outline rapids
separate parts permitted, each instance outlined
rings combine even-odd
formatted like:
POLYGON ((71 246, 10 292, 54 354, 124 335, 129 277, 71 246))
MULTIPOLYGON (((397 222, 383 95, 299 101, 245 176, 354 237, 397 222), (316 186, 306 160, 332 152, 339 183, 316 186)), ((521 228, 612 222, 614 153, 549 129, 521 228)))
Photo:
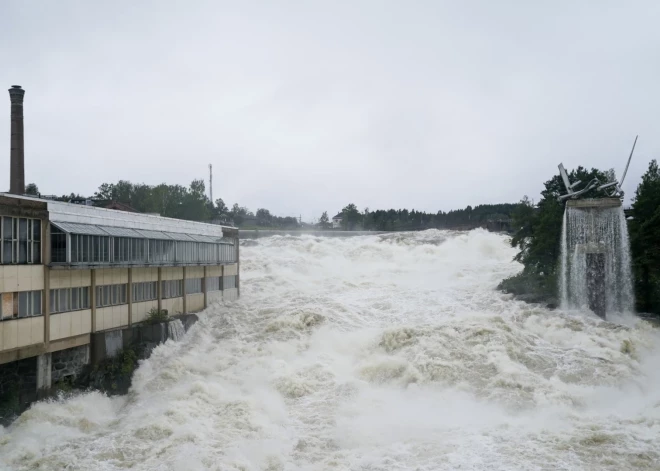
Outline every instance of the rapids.
POLYGON ((505 237, 479 230, 467 233, 433 231, 348 238, 274 237, 246 242, 241 248, 241 300, 211 306, 182 340, 163 343, 136 371, 131 390, 126 397, 107 398, 96 391, 36 404, 7 429, 0 429, 0 469, 17 470, 456 470, 660 470, 660 335, 650 324, 628 313, 606 322, 591 313, 553 311, 519 302, 494 290, 500 280, 521 270, 505 237))

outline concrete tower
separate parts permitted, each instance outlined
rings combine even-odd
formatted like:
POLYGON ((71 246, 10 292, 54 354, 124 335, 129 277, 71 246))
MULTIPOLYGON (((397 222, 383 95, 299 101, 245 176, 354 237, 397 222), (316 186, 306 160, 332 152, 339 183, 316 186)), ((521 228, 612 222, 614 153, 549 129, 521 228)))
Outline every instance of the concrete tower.
POLYGON ((23 111, 23 103, 25 91, 19 85, 13 85, 9 90, 11 105, 11 128, 10 151, 10 193, 22 196, 25 192, 24 149, 24 134, 23 111))

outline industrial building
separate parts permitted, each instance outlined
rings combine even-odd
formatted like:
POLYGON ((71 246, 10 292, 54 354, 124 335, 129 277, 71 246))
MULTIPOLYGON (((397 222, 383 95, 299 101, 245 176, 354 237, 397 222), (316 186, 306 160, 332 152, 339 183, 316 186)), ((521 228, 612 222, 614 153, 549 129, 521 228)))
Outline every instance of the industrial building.
POLYGON ((96 334, 130 328, 145 321, 149 312, 167 310, 170 316, 201 311, 215 301, 238 298, 240 289, 238 232, 237 228, 167 218, 151 215, 67 203, 24 196, 23 113, 23 89, 14 85, 10 90, 11 104, 11 157, 10 192, 0 195, 0 369, 12 362, 29 359, 37 362, 37 388, 48 388, 51 381, 51 355, 71 349, 82 349, 87 360, 96 334))

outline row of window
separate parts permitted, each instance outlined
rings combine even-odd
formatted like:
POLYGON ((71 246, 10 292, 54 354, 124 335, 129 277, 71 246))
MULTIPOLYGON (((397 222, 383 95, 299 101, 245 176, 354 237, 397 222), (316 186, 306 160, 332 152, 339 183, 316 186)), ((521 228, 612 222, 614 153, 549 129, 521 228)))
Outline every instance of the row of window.
POLYGON ((53 314, 86 309, 90 308, 90 287, 78 287, 74 288, 54 289, 50 290, 50 312, 53 314))
POLYGON ((0 220, 0 264, 37 264, 41 263, 41 221, 36 219, 9 217, 2 217, 0 220))
POLYGON ((38 316, 42 314, 42 291, 31 291, 8 293, 4 293, 0 294, 0 320, 18 318, 22 318, 34 316, 38 316))
POLYGON ((117 284, 113 285, 96 286, 96 308, 127 304, 127 284, 117 284))
MULTIPOLYGON (((0 294, 0 320, 42 315, 42 290, 0 294)), ((51 289, 49 302, 51 314, 87 309, 91 308, 90 287, 51 289)), ((114 285, 96 286, 96 307, 99 308, 116 305, 127 304, 127 284, 118 284, 114 285)), ((158 300, 157 282, 152 282, 133 283, 132 302, 140 302, 158 300)), ((236 287, 236 276, 226 276, 224 277, 210 277, 206 279, 207 291, 217 291, 236 287)), ((169 299, 183 296, 183 280, 163 280, 162 285, 162 299, 169 299)), ((186 280, 186 294, 203 293, 203 278, 195 278, 186 280)))
POLYGON ((157 289, 157 281, 151 282, 141 282, 133 284, 132 301, 135 302, 142 302, 146 301, 157 300, 158 296, 157 289))
POLYGON ((163 280, 162 283, 162 299, 168 299, 183 296, 183 280, 163 280))
POLYGON ((144 264, 151 263, 155 264, 168 263, 205 263, 236 262, 236 249, 234 245, 166 240, 144 239, 90 235, 70 234, 70 254, 67 253, 67 234, 53 226, 51 233, 51 247, 52 261, 56 263, 106 263, 133 263, 144 264))
POLYGON ((194 278, 192 279, 187 279, 185 280, 186 284, 186 294, 192 294, 203 293, 202 284, 202 278, 194 278))

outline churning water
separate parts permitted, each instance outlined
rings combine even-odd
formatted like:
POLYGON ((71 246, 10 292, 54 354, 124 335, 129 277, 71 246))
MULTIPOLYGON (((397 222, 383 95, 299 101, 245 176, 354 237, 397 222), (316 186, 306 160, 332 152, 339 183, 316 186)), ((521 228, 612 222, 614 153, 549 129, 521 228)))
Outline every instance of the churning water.
POLYGON ((565 211, 562 230, 560 285, 563 309, 589 309, 589 279, 587 258, 591 254, 602 254, 603 263, 598 272, 603 278, 604 298, 603 305, 607 313, 622 312, 632 312, 634 308, 630 253, 627 226, 623 208, 619 206, 614 208, 585 208, 567 207, 565 211))
POLYGON ((181 340, 185 334, 185 329, 182 323, 178 318, 174 320, 169 322, 168 325, 168 339, 175 341, 181 340))
POLYGON ((481 231, 461 233, 427 232, 350 238, 276 237, 251 241, 241 249, 242 300, 211 307, 179 342, 165 342, 137 370, 129 396, 111 399, 94 392, 34 406, 0 434, 0 468, 34 470, 488 470, 660 470, 660 337, 648 323, 629 316, 608 323, 589 313, 550 311, 515 301, 495 290, 498 281, 519 271, 505 237, 481 231))

